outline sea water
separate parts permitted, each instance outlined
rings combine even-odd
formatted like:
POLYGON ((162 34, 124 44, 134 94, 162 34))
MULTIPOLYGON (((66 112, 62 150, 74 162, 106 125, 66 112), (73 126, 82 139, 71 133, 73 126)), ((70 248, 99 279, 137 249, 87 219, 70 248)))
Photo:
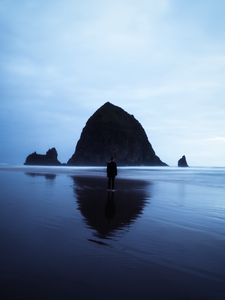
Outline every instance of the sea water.
POLYGON ((106 190, 107 181, 104 167, 9 167, 5 166, 0 168, 1 197, 0 202, 0 299, 166 299, 225 299, 225 168, 172 168, 130 167, 119 168, 115 192, 106 190))

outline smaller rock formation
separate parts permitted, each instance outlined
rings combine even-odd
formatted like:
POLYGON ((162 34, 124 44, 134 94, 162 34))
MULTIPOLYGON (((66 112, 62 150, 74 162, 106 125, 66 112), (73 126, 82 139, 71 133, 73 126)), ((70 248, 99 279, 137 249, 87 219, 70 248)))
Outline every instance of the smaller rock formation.
POLYGON ((178 167, 189 167, 187 163, 185 155, 183 155, 182 158, 181 157, 178 161, 178 167))
POLYGON ((38 154, 35 152, 31 153, 33 154, 28 155, 24 164, 27 165, 50 165, 54 166, 61 165, 61 164, 57 158, 58 154, 55 148, 51 148, 45 153, 47 154, 38 154))

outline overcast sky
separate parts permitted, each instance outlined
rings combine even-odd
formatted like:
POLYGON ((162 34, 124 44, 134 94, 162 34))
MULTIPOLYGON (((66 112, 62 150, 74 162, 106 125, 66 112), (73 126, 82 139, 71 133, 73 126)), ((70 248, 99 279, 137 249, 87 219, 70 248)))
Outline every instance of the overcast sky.
POLYGON ((225 0, 78 0, 0 0, 0 155, 0 163, 21 164, 29 153, 36 151, 42 154, 55 145, 61 162, 66 162, 73 153, 81 132, 88 118, 102 105, 107 101, 119 106, 135 116, 143 126, 153 147, 160 158, 170 165, 176 165, 178 159, 185 153, 190 166, 225 166, 225 0))

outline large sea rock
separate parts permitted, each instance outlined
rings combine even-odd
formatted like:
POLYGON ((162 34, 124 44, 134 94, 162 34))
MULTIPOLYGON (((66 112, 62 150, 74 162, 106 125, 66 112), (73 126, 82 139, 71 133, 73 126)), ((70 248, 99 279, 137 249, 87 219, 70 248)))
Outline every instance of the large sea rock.
POLYGON ((50 165, 54 166, 61 165, 61 164, 58 159, 58 154, 55 148, 51 148, 45 153, 47 154, 38 154, 35 152, 31 153, 33 154, 28 155, 24 164, 27 165, 50 165))
POLYGON ((68 165, 105 165, 111 156, 114 157, 119 165, 137 165, 160 166, 166 166, 155 153, 142 126, 134 117, 119 107, 107 102, 96 111, 88 120, 85 127, 84 127, 74 153, 68 162, 68 165))

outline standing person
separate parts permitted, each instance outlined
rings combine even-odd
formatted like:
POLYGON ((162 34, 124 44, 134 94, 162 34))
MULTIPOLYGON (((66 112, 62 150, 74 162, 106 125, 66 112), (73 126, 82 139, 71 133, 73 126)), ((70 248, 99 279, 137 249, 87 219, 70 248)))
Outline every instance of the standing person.
POLYGON ((107 164, 107 169, 108 185, 108 189, 110 189, 114 190, 115 182, 115 178, 117 175, 117 166, 116 162, 115 162, 113 157, 111 157, 111 159, 107 164))

